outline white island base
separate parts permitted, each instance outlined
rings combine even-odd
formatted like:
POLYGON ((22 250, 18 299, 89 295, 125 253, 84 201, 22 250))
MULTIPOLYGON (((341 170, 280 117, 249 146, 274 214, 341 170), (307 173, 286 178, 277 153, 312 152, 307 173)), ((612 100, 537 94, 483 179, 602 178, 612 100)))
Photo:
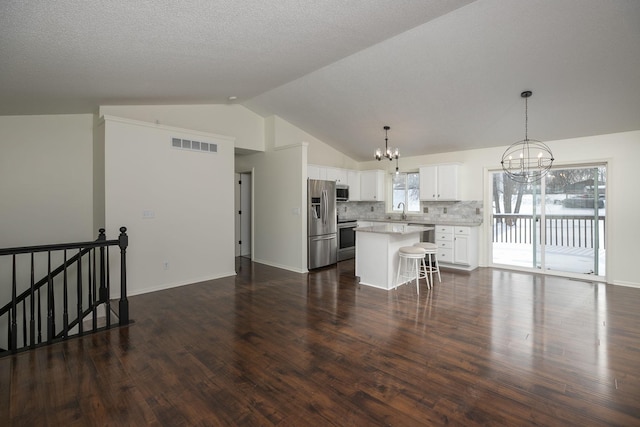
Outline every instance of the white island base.
POLYGON ((400 247, 411 246, 420 241, 421 232, 432 228, 405 225, 393 226, 385 226, 361 227, 355 229, 356 233, 356 244, 355 273, 360 279, 361 284, 388 290, 397 287, 400 283, 395 283, 399 256, 398 252, 400 247))

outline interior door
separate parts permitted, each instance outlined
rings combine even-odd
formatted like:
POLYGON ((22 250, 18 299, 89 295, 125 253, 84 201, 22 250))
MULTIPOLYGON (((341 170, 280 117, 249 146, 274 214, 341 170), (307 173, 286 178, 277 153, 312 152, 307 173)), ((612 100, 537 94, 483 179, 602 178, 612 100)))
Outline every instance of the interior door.
POLYGON ((252 177, 251 173, 236 173, 235 178, 235 256, 251 256, 251 223, 252 177))
POLYGON ((234 176, 235 183, 234 188, 234 200, 235 218, 234 231, 235 241, 235 256, 237 257, 241 255, 241 214, 240 216, 241 208, 241 176, 239 173, 235 173, 234 176))
POLYGON ((252 202, 252 173, 241 173, 241 189, 240 198, 241 202, 240 213, 240 256, 250 256, 252 251, 251 247, 252 235, 251 224, 252 202))

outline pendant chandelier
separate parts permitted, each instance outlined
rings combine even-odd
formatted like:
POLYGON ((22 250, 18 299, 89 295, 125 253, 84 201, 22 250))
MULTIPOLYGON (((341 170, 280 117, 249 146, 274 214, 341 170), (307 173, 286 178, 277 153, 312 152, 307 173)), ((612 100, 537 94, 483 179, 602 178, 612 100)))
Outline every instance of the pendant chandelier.
POLYGON ((388 130, 390 130, 390 126, 384 126, 383 128, 385 131, 385 147, 384 151, 378 148, 375 153, 375 157, 379 162, 383 158, 388 158, 391 162, 394 158, 398 160, 399 152, 397 148, 391 150, 388 146, 388 130))
POLYGON ((501 162, 504 172, 513 180, 520 183, 532 183, 538 181, 547 174, 551 167, 554 160, 552 152, 547 145, 537 140, 528 139, 528 108, 527 99, 532 96, 532 91, 525 91, 521 93, 521 97, 525 99, 525 139, 512 144, 503 154, 501 162))

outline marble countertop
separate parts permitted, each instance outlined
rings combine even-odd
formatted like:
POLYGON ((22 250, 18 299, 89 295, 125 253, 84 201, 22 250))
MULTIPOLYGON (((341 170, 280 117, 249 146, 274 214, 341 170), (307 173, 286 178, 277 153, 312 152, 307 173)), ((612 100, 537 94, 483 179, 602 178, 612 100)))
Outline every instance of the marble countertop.
POLYGON ((396 224, 384 224, 371 226, 361 227, 357 227, 353 230, 361 232, 367 232, 383 234, 399 234, 403 235, 406 234, 417 233, 425 231, 433 230, 433 227, 408 225, 400 223, 396 224))
POLYGON ((405 220, 391 219, 382 219, 379 218, 375 219, 353 219, 353 221, 362 220, 362 221, 373 222, 396 223, 400 225, 405 224, 417 224, 429 226, 438 225, 465 226, 479 226, 482 224, 482 220, 477 221, 461 220, 440 220, 432 221, 434 220, 413 219, 409 218, 405 220))

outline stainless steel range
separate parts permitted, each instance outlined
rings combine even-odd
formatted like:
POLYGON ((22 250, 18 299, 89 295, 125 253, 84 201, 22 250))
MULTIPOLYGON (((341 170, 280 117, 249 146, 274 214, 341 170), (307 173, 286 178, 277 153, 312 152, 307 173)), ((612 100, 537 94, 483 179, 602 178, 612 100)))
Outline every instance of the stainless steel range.
POLYGON ((354 230, 357 225, 357 221, 353 220, 338 220, 337 229, 338 246, 337 257, 338 261, 355 258, 355 241, 356 239, 354 230))

